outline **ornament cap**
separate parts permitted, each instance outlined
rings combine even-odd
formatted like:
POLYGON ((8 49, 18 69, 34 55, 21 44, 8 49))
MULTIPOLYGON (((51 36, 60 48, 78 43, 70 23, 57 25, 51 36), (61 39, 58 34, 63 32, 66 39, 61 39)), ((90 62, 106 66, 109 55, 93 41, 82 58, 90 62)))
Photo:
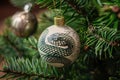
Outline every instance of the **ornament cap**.
POLYGON ((64 26, 64 21, 65 23, 64 18, 63 16, 58 16, 60 17, 54 17, 54 24, 58 26, 64 26))
POLYGON ((24 7, 24 11, 26 12, 30 12, 30 11, 32 7, 32 3, 27 3, 24 7))

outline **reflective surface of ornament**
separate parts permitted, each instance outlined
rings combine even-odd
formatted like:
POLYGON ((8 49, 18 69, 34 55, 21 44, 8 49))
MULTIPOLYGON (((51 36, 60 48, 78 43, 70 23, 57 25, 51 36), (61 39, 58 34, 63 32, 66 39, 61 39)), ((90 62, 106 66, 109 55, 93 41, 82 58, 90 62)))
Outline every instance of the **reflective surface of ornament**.
POLYGON ((24 11, 18 12, 17 13, 13 15, 12 20, 12 29, 15 34, 20 37, 27 37, 31 35, 36 31, 37 27, 37 20, 35 16, 35 15, 30 12, 30 9, 32 5, 30 3, 26 5, 25 5, 24 9, 25 7, 24 11))

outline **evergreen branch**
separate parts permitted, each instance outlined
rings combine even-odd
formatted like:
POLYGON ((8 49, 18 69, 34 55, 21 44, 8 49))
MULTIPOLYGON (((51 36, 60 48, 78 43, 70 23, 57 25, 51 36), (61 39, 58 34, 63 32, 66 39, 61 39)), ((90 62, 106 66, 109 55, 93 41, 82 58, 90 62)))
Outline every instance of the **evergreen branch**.
POLYGON ((36 3, 41 5, 39 6, 42 7, 51 7, 51 4, 53 7, 53 1, 51 0, 36 0, 36 3))
POLYGON ((29 38, 24 40, 24 42, 28 45, 26 47, 30 48, 36 51, 38 51, 37 45, 38 43, 37 39, 34 37, 29 37, 29 38))
POLYGON ((116 29, 112 29, 107 27, 100 27, 99 29, 95 30, 93 30, 95 31, 91 33, 91 30, 90 33, 88 35, 88 40, 87 38, 86 44, 89 46, 94 46, 95 48, 95 53, 96 55, 101 57, 102 56, 104 55, 106 58, 108 54, 110 58, 111 57, 112 57, 113 48, 117 46, 116 45, 115 42, 120 39, 120 33, 118 33, 116 29))
POLYGON ((94 24, 99 25, 105 25, 106 27, 110 27, 116 29, 118 29, 119 25, 119 20, 116 14, 117 13, 114 13, 110 11, 111 12, 104 12, 95 22, 94 20, 94 24))
POLYGON ((72 9, 70 7, 74 8, 73 9, 73 10, 80 14, 83 13, 81 14, 85 16, 86 14, 87 16, 87 13, 84 8, 85 8, 85 5, 86 7, 89 3, 89 0, 62 0, 61 5, 59 0, 56 0, 56 4, 54 5, 53 6, 53 1, 51 0, 41 0, 43 1, 40 0, 36 1, 38 4, 41 4, 41 7, 46 7, 54 9, 55 6, 55 9, 59 9, 60 6, 63 11, 64 11, 65 8, 69 8, 70 11, 72 9), (68 5, 71 6, 69 7, 65 7, 68 5), (63 5, 65 6, 62 6, 63 5))
POLYGON ((22 78, 22 77, 26 78, 30 78, 34 79, 35 76, 37 79, 44 78, 49 80, 53 79, 51 80, 62 80, 62 79, 58 77, 58 73, 56 69, 55 68, 48 65, 40 59, 32 59, 32 60, 21 58, 18 59, 14 58, 9 58, 11 59, 7 59, 7 63, 6 66, 5 66, 3 71, 0 71, 6 73, 5 75, 1 76, 1 78, 13 78, 11 77, 16 78, 22 78), (6 75, 8 76, 5 76, 6 75))
POLYGON ((8 36, 4 36, 4 38, 6 41, 7 42, 10 44, 13 49, 17 52, 19 57, 22 57, 22 54, 18 47, 10 40, 8 36))
POLYGON ((25 39, 17 37, 18 36, 14 36, 16 35, 14 34, 9 31, 7 32, 5 32, 7 33, 2 36, 0 36, 0 42, 1 40, 0 45, 1 45, 0 49, 1 47, 0 52, 1 54, 7 56, 5 55, 9 56, 7 55, 11 56, 15 56, 15 55, 19 57, 30 57, 28 58, 32 57, 38 53, 37 46, 37 38, 36 40, 34 36, 33 38, 32 36, 27 39, 25 37, 25 39))
MULTIPOLYGON (((75 10, 80 14, 83 13, 81 14, 86 15, 86 11, 79 5, 78 4, 77 0, 76 1, 74 0, 63 0, 67 3, 75 10)), ((82 2, 82 0, 80 1, 82 2)), ((86 0, 83 0, 84 1, 86 0)), ((87 2, 88 1, 86 1, 86 2, 87 2)))
MULTIPOLYGON (((9 70, 0 70, 0 72, 6 73, 9 74, 13 74, 9 76, 11 77, 13 75, 17 76, 16 77, 20 76, 19 77, 27 76, 26 77, 36 77, 34 76, 38 77, 48 79, 52 80, 50 79, 55 80, 62 80, 58 78, 57 78, 54 76, 46 76, 42 74, 36 74, 32 73, 30 74, 21 72, 17 72, 9 70)), ((3 74, 3 76, 4 76, 4 75, 3 74)), ((30 78, 30 79, 31 79, 32 78, 30 78)))
MULTIPOLYGON (((119 17, 119 6, 115 5, 113 5, 105 4, 100 10, 99 14, 101 15, 94 21, 95 26, 96 25, 105 25, 107 27, 113 28, 118 30, 119 28, 119 20, 120 22, 119 17), (117 9, 118 9, 118 10, 117 11, 117 9)), ((113 1, 112 3, 114 3, 113 1)))

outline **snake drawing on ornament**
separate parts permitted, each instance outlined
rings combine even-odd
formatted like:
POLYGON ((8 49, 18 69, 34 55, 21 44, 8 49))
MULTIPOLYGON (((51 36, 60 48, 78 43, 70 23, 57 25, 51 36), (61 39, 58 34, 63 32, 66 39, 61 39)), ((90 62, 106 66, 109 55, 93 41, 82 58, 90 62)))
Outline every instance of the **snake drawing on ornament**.
POLYGON ((40 38, 39 43, 38 45, 41 56, 44 60, 50 63, 60 63, 65 65, 63 66, 68 65, 72 64, 70 63, 72 62, 68 59, 66 57, 71 55, 73 52, 75 42, 74 41, 72 37, 67 34, 63 33, 54 33, 48 36, 47 36, 49 32, 48 28, 47 30, 45 30, 41 36, 41 40, 40 38))

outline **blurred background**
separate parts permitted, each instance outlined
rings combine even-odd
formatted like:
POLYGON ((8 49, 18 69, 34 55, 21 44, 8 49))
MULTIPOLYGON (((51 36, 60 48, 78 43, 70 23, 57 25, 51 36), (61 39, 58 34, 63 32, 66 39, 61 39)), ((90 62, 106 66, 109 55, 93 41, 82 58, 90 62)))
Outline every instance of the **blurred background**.
POLYGON ((4 23, 5 18, 6 18, 12 15, 18 10, 21 10, 18 8, 13 6, 9 1, 10 0, 1 0, 0 3, 0 33, 1 33, 3 29, 4 23))
MULTIPOLYGON (((10 0, 0 0, 0 34, 1 34, 4 27, 4 21, 7 17, 11 16, 18 11, 19 11, 23 10, 14 6, 10 3, 10 0)), ((40 9, 39 6, 35 6, 32 10, 32 12, 36 14, 44 10, 45 9, 40 9)))
POLYGON ((0 21, 4 21, 2 20, 9 16, 13 14, 14 14, 15 11, 19 10, 19 8, 17 8, 12 5, 11 4, 9 1, 10 0, 1 0, 0 3, 0 21))
MULTIPOLYGON (((10 0, 0 0, 0 35, 1 35, 4 29, 5 25, 5 19, 6 19, 14 14, 18 11, 21 11, 23 9, 19 8, 16 7, 10 3, 10 0)), ((35 6, 32 10, 32 13, 36 14, 36 15, 44 11, 46 10, 43 8, 41 8, 43 9, 39 8, 39 6, 35 6)), ((0 71, 2 68, 2 66, 1 68, 2 64, 0 64, 0 71)), ((2 74, 4 73, 0 73, 0 75, 2 74)), ((2 80, 4 80, 3 78, 2 80)), ((0 60, 1 60, 1 59, 0 58, 0 60)), ((1 79, 0 78, 0 80, 1 80, 1 79)))

